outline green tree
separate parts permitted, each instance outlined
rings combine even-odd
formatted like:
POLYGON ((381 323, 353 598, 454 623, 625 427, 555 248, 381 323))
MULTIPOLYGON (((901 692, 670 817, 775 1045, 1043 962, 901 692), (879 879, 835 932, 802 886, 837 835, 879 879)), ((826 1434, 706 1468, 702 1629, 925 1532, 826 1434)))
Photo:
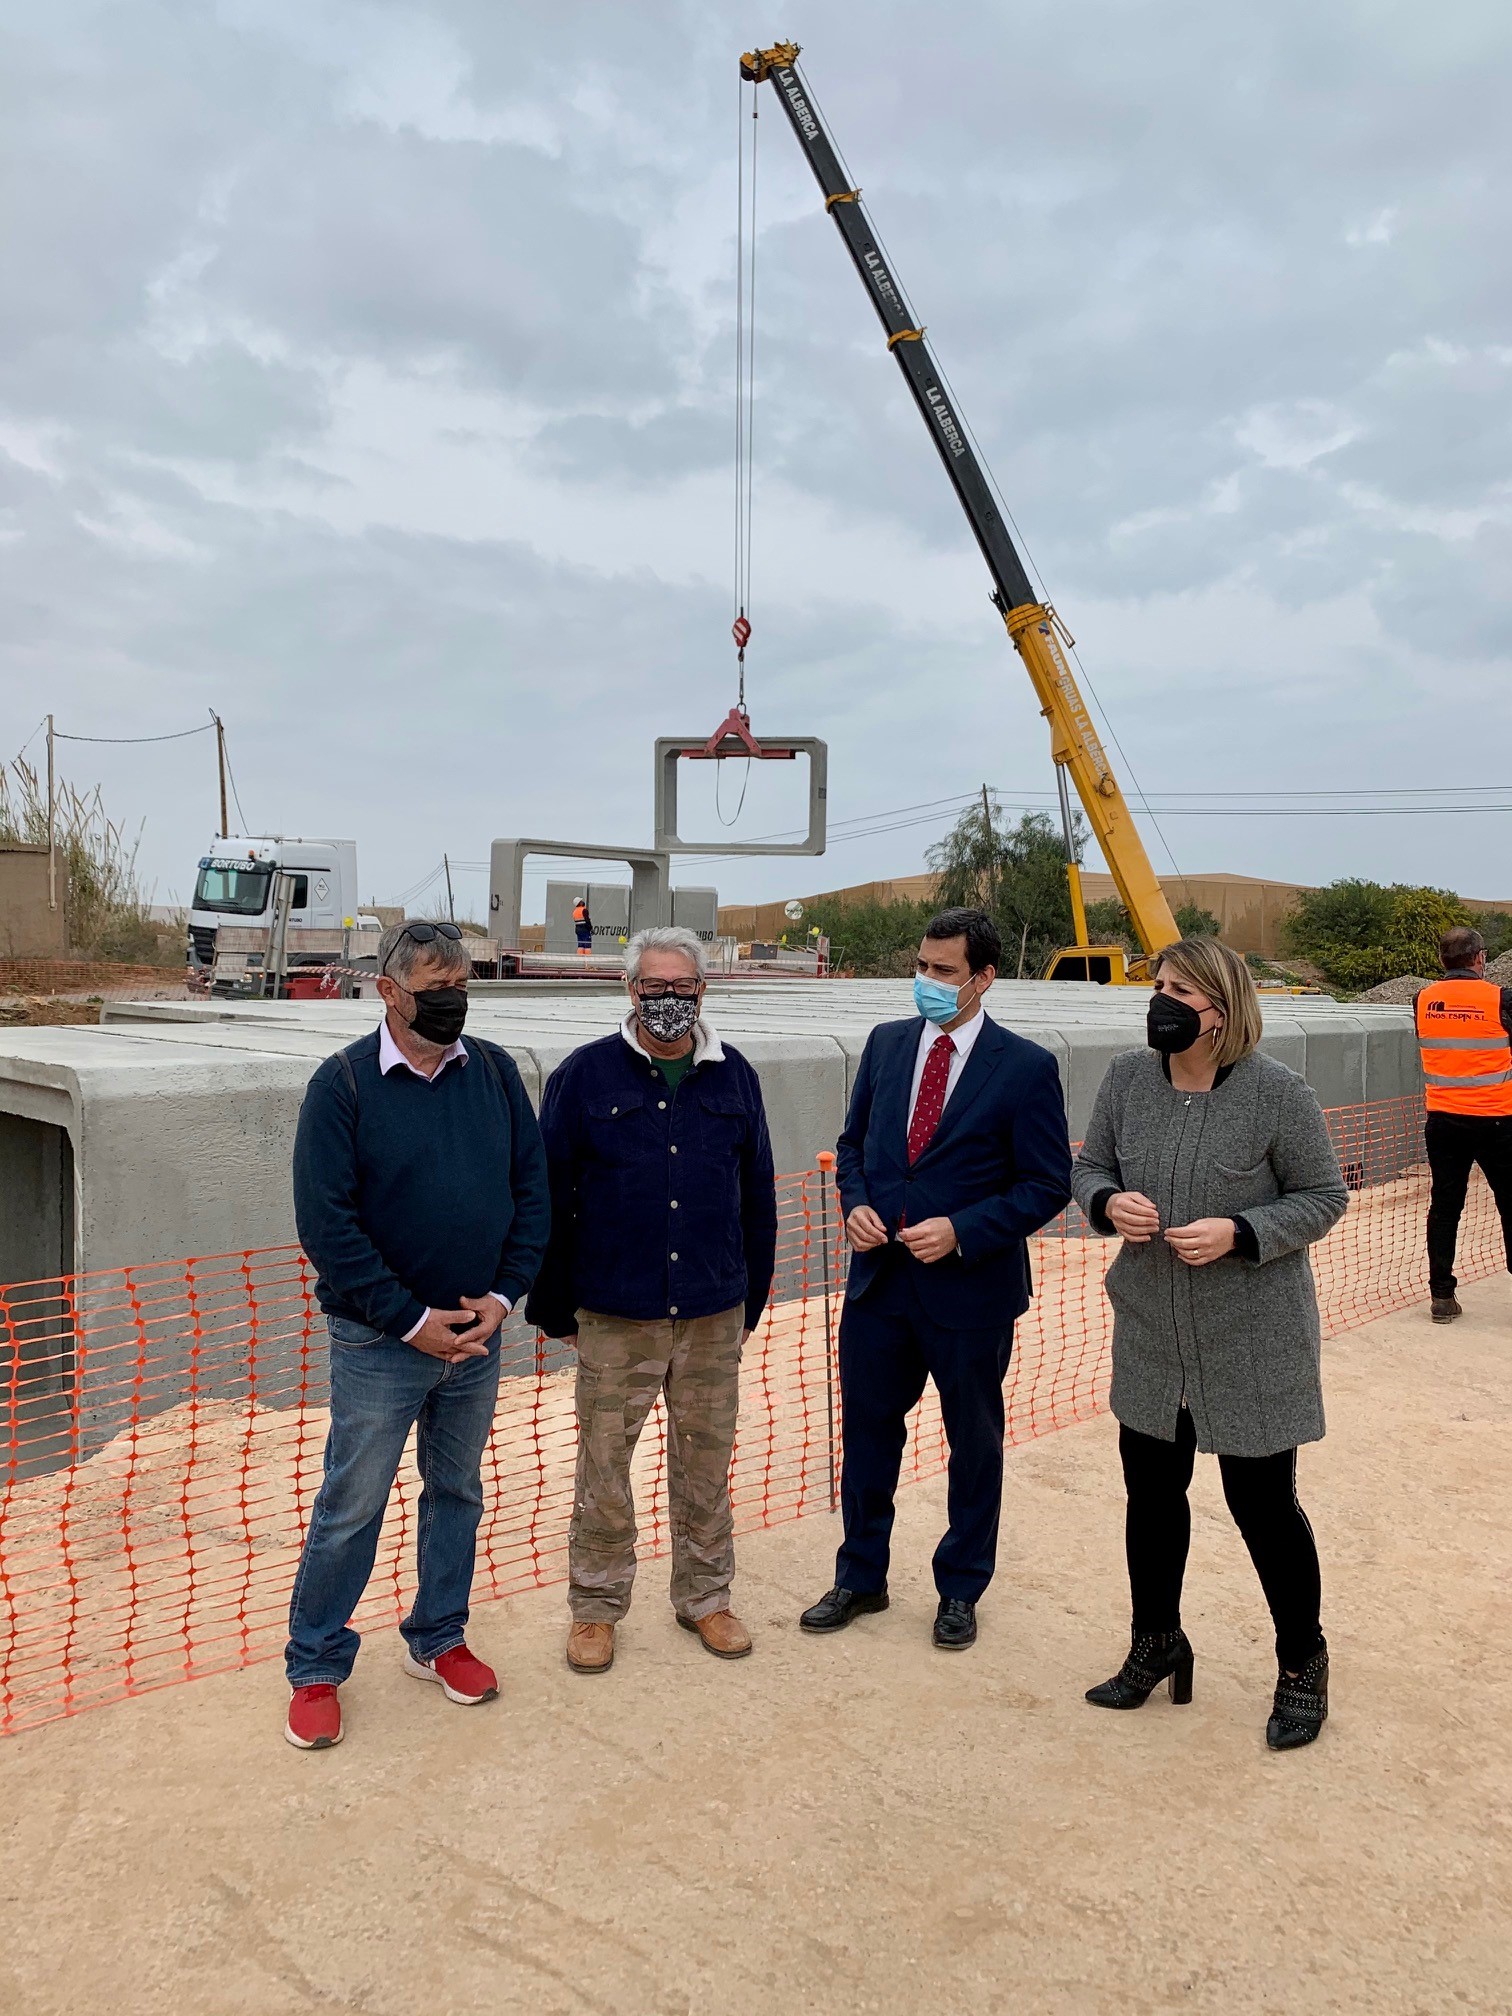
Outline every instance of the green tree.
POLYGON ((1303 893, 1285 925, 1286 949, 1314 961, 1333 985, 1354 992, 1403 975, 1431 975, 1438 970, 1438 942, 1443 933, 1454 925, 1473 921, 1455 892, 1413 885, 1383 885, 1350 877, 1323 888, 1303 893))
POLYGON ((1096 944, 1121 944, 1129 953, 1137 953, 1140 949, 1139 941, 1126 908, 1117 897, 1108 897, 1086 904, 1085 909, 1089 939, 1096 944))
POLYGON ((1395 962, 1394 972, 1430 976, 1439 971, 1439 942, 1444 933, 1456 925, 1471 924, 1474 920, 1455 892, 1426 887, 1399 887, 1393 890, 1394 902, 1391 926, 1387 944, 1395 962))
MULTIPOLYGON (((1142 948, 1126 908, 1117 897, 1107 897, 1086 905, 1086 916, 1089 936, 1093 943, 1122 944, 1131 953, 1138 953, 1142 948)), ((1191 902, 1178 905, 1173 913, 1181 936, 1220 935, 1220 922, 1214 913, 1191 902)))
POLYGON ((1209 935, 1217 937, 1221 931, 1220 921, 1215 914, 1194 902, 1188 901, 1177 906, 1173 912, 1178 929, 1183 938, 1209 935))
MULTIPOLYGON (((1066 873, 1067 859, 1064 841, 1048 814, 1026 813, 1010 827, 994 794, 984 793, 983 800, 968 810, 946 836, 928 849, 927 862, 938 878, 938 907, 970 906, 986 910, 997 924, 1004 940, 1003 971, 1020 977, 1041 972, 1054 950, 1073 941, 1074 931, 1066 873)), ((1085 843, 1085 829, 1078 814, 1072 835, 1078 859, 1085 843)))
POLYGON ((831 970, 852 972, 860 977, 904 977, 914 970, 919 943, 936 906, 928 901, 838 903, 830 901, 806 904, 803 932, 815 926, 830 939, 831 970))
POLYGON ((1327 967, 1327 957, 1344 950, 1364 951, 1385 945, 1391 926, 1394 892, 1375 882, 1356 878, 1344 878, 1322 888, 1302 891, 1282 927, 1285 949, 1327 967))
POLYGON ((1495 959, 1512 947, 1512 914, 1504 911, 1488 911, 1477 913, 1472 920, 1485 940, 1488 959, 1495 959))

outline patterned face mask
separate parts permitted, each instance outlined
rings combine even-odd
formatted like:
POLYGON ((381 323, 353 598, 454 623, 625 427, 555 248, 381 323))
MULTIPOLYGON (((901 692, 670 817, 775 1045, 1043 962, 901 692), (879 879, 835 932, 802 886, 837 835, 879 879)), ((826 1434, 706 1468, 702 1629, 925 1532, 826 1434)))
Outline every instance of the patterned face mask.
POLYGON ((667 1043, 681 1041, 692 1032, 698 1017, 698 1003, 696 999, 667 995, 659 998, 649 999, 637 998, 636 1006, 639 1019, 646 1030, 657 1041, 667 1043))

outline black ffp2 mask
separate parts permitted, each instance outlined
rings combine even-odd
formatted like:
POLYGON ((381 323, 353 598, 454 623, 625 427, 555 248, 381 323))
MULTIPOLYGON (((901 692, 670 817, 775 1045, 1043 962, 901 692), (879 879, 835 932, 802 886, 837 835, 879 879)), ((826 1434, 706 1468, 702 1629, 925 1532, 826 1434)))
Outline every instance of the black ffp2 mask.
POLYGON ((1158 1052, 1167 1055, 1183 1053, 1193 1046, 1202 1032, 1200 1013, 1185 1002, 1165 993, 1157 993, 1152 996, 1147 1013, 1147 1039, 1149 1046, 1158 1052))
POLYGON ((465 1024, 468 1002, 467 990, 454 986, 442 986, 414 992, 415 1014, 409 1026, 415 1035, 423 1040, 447 1047, 458 1039, 465 1024))

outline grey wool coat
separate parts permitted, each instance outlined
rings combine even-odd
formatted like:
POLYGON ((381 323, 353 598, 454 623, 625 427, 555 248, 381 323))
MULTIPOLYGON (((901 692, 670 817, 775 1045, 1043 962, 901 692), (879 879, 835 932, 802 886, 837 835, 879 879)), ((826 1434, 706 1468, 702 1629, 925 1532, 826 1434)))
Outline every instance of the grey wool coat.
POLYGON ((1326 1235, 1347 1209, 1348 1195, 1316 1096, 1298 1073, 1256 1051, 1240 1061, 1221 1085, 1206 1094, 1187 1094, 1170 1085, 1157 1053, 1147 1049, 1116 1056, 1102 1083, 1073 1175, 1074 1196, 1091 1222, 1099 1196, 1111 1189, 1140 1191, 1156 1205, 1163 1229, 1207 1217, 1242 1217, 1252 1229, 1259 1260, 1232 1254, 1200 1268, 1181 1262, 1161 1238, 1124 1246, 1107 1273, 1107 1290, 1114 1310, 1112 1410, 1119 1421, 1154 1438, 1173 1440, 1182 1404, 1191 1412, 1199 1450, 1243 1457, 1266 1456, 1324 1436, 1319 1317, 1307 1247, 1326 1235))

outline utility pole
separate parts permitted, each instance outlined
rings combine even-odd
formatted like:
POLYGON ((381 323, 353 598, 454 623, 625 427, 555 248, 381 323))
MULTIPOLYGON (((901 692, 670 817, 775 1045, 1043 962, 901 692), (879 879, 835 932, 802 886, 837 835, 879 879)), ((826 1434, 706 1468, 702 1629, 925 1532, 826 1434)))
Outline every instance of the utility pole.
POLYGON ((983 839, 982 906, 990 910, 993 880, 993 866, 994 836, 991 814, 988 787, 985 780, 982 786, 982 807, 984 828, 983 839))
POLYGON ((57 911, 55 749, 54 715, 50 712, 47 716, 47 808, 49 907, 51 911, 57 911))
POLYGON ((220 821, 220 837, 225 838, 229 837, 226 760, 224 730, 221 718, 212 708, 211 712, 216 730, 219 786, 220 821))
POLYGON ((449 864, 449 858, 444 852, 443 859, 446 880, 448 903, 448 913, 450 921, 455 923, 455 915, 452 882, 449 864))

